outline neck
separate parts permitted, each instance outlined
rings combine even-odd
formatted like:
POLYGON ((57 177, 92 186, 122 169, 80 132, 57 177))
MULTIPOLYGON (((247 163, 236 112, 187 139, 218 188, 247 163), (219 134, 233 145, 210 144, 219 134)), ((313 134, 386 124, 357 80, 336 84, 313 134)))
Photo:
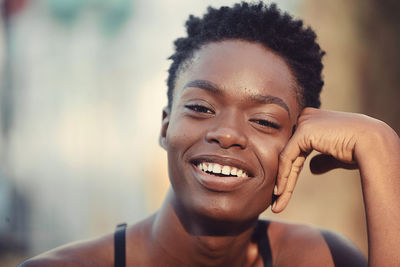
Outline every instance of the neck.
POLYGON ((251 244, 251 236, 257 221, 257 217, 253 220, 245 222, 240 222, 220 221, 189 212, 184 209, 175 198, 173 191, 170 189, 163 205, 155 218, 152 230, 152 238, 163 251, 164 256, 176 259, 177 263, 192 266, 245 266, 249 259, 247 255, 254 244, 251 244))

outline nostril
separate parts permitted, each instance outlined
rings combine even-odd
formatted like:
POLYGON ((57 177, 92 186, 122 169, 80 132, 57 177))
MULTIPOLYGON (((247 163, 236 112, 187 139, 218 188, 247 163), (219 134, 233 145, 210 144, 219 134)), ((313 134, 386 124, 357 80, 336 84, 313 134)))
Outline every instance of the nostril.
POLYGON ((242 149, 244 149, 247 145, 247 138, 242 134, 241 133, 229 128, 220 128, 214 131, 209 131, 206 135, 206 141, 210 143, 215 143, 219 145, 221 147, 226 149, 232 147, 238 147, 242 149))

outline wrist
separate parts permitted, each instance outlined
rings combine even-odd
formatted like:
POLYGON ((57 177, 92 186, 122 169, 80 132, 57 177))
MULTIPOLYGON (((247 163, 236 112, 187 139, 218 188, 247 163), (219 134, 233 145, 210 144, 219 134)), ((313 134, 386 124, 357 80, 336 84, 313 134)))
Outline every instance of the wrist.
POLYGON ((355 145, 354 154, 354 158, 357 162, 361 169, 365 163, 367 163, 374 159, 382 162, 396 160, 394 161, 399 162, 400 158, 400 141, 399 137, 395 131, 389 126, 385 123, 376 119, 368 118, 368 127, 366 127, 360 132, 355 145))

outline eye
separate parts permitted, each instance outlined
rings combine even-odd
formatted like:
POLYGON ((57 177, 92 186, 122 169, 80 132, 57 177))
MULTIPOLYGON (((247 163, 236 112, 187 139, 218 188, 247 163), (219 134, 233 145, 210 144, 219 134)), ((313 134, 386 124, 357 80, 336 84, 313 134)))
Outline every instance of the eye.
POLYGON ((191 105, 185 105, 185 107, 193 111, 198 113, 215 114, 215 112, 211 109, 201 105, 195 104, 191 105))
POLYGON ((250 120, 250 121, 258 124, 264 127, 267 127, 279 130, 281 127, 275 123, 272 122, 267 120, 257 119, 252 119, 254 120, 250 120))

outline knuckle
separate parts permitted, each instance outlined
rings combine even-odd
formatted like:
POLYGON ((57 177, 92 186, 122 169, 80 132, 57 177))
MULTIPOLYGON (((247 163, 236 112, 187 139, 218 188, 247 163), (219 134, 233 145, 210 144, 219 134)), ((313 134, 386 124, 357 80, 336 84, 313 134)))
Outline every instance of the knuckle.
POLYGON ((312 114, 310 113, 316 112, 314 111, 318 109, 310 107, 307 107, 303 108, 303 109, 301 113, 301 115, 312 114))
POLYGON ((300 172, 302 169, 302 165, 293 165, 292 170, 295 176, 297 176, 300 172))
POLYGON ((293 194, 294 189, 288 189, 286 192, 287 196, 290 198, 293 194))

